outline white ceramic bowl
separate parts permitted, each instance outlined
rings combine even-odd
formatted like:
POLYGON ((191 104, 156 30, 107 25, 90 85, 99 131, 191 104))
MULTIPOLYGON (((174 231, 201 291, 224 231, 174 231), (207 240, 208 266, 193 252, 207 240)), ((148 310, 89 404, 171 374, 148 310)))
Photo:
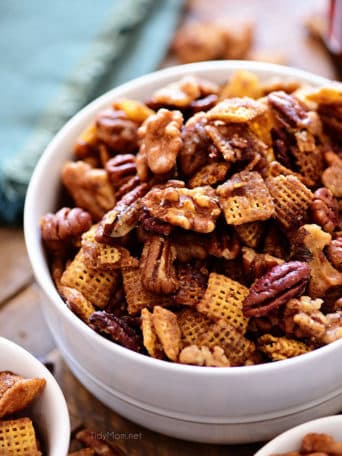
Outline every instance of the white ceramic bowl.
POLYGON ((72 156, 72 147, 77 137, 93 120, 96 113, 120 97, 145 100, 157 89, 185 75, 192 74, 222 83, 237 69, 246 69, 254 72, 262 79, 278 76, 285 79, 296 79, 316 86, 326 83, 326 79, 301 71, 281 66, 252 62, 224 61, 199 63, 170 68, 137 79, 110 91, 87 106, 68 122, 52 141, 45 151, 36 168, 28 190, 24 217, 26 244, 35 275, 46 296, 42 307, 47 321, 57 343, 69 366, 82 383, 97 397, 122 415, 149 428, 172 436, 196 441, 228 443, 266 440, 296 424, 321 416, 337 412, 342 406, 342 384, 341 377, 342 355, 342 340, 303 356, 277 363, 246 367, 224 368, 204 368, 165 362, 141 355, 110 342, 92 331, 67 308, 58 294, 51 279, 39 233, 39 218, 47 212, 56 210, 56 203, 60 188, 60 171, 64 162, 72 156))
POLYGON ((10 341, 4 338, 0 337, 0 371, 10 371, 26 378, 33 378, 38 377, 46 379, 46 385, 42 394, 34 402, 30 408, 30 415, 37 424, 40 433, 44 441, 47 456, 66 456, 68 452, 70 435, 70 421, 67 406, 61 390, 54 378, 44 365, 28 352, 21 347, 10 341))
POLYGON ((274 454, 280 454, 292 451, 298 451, 302 440, 305 435, 309 433, 323 433, 331 435, 336 440, 340 442, 342 441, 342 415, 335 415, 314 420, 295 427, 283 433, 272 440, 259 450, 254 456, 270 456, 274 454))

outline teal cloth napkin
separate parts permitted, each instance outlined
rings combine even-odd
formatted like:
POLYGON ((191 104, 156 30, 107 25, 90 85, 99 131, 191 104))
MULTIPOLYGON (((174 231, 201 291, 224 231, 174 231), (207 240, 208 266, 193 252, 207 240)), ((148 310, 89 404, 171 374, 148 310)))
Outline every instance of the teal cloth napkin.
POLYGON ((45 0, 0 0, 0 222, 5 223, 20 223, 27 186, 34 167, 44 149, 52 137, 71 116, 96 96, 128 80, 156 69, 165 55, 181 11, 183 0, 101 0, 97 2, 90 0, 60 0, 49 2, 45 0))

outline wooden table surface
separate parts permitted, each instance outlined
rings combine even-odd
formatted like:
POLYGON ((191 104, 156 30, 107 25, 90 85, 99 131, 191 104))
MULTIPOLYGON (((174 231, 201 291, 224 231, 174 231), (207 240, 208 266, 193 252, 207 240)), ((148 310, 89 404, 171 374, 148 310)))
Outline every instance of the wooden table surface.
MULTIPOLYGON (((0 250, 1 254, 0 275, 0 335, 9 338, 23 346, 35 355, 53 361, 55 365, 55 373, 67 399, 74 429, 82 424, 98 431, 133 432, 141 432, 142 438, 138 440, 127 440, 118 442, 129 455, 143 456, 148 455, 209 455, 213 456, 226 455, 236 455, 245 456, 254 454, 261 444, 234 446, 196 444, 173 439, 151 432, 128 421, 108 409, 89 394, 73 376, 61 358, 41 314, 40 305, 44 305, 44 298, 39 294, 26 253, 22 230, 2 227, 0 231, 0 250)), ((303 19, 312 11, 316 4, 315 0, 288 0, 284 1, 262 0, 191 0, 184 20, 223 18, 251 18, 255 20, 257 30, 256 35, 255 49, 271 51, 283 54, 289 64, 301 68, 332 78, 335 76, 330 60, 322 48, 307 37, 303 27, 303 19)))

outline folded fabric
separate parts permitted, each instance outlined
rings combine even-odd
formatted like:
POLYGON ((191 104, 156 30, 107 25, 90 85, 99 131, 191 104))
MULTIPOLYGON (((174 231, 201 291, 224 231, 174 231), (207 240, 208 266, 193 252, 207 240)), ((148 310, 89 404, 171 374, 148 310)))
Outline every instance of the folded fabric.
POLYGON ((0 221, 9 223, 20 222, 27 186, 34 167, 44 149, 53 136, 70 117, 93 98, 115 86, 157 68, 165 55, 181 11, 183 0, 102 0, 96 4, 91 0, 61 0, 54 2, 39 0, 28 2, 20 0, 0 0, 0 80, 1 90, 0 119, 0 221))

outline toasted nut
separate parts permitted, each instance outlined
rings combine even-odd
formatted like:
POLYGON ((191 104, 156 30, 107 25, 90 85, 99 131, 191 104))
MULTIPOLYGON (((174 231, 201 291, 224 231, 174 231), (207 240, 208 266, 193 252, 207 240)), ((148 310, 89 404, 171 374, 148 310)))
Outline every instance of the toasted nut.
POLYGON ((161 188, 154 188, 146 194, 143 200, 144 205, 151 215, 163 221, 187 230, 193 230, 202 233, 208 233, 214 230, 215 226, 215 222, 220 212, 214 190, 210 186, 198 187, 195 189, 190 189, 173 187, 161 188))
POLYGON ((333 240, 331 241, 327 248, 327 254, 328 258, 332 264, 338 271, 342 272, 342 236, 340 236, 333 240))
POLYGON ((135 176, 136 172, 136 160, 134 155, 130 154, 119 154, 107 161, 105 165, 105 168, 110 180, 112 183, 115 189, 119 189, 128 182, 131 178, 135 176))
POLYGON ((323 230, 327 232, 332 232, 336 228, 338 221, 338 204, 331 191, 326 188, 321 188, 315 191, 313 200, 311 204, 311 211, 314 222, 322 226, 323 230))
POLYGON ((41 218, 40 223, 42 237, 44 241, 57 240, 64 240, 77 237, 81 234, 89 229, 91 225, 91 217, 89 213, 79 208, 74 208, 72 209, 64 207, 55 214, 47 214, 41 218))
POLYGON ((105 311, 96 311, 90 316, 89 321, 90 326, 95 330, 105 335, 115 342, 119 343, 121 345, 134 351, 141 351, 141 345, 139 337, 135 331, 126 323, 120 318, 108 313, 105 311))
POLYGON ((67 162, 64 166, 62 172, 62 179, 64 184, 70 193, 77 206, 89 212, 95 221, 99 220, 108 210, 112 209, 115 203, 115 198, 112 186, 110 185, 107 174, 104 169, 94 169, 84 162, 79 161, 77 162, 67 162))
POLYGON ((96 120, 96 130, 98 139, 104 143, 117 153, 128 153, 137 149, 138 145, 138 136, 137 138, 138 123, 130 120, 125 112, 113 108, 109 108, 99 113, 96 120))
POLYGON ((171 245, 169 240, 159 236, 151 236, 145 244, 143 250, 140 262, 140 267, 143 286, 150 291, 159 294, 170 294, 176 292, 179 286, 176 276, 176 272, 173 264, 175 260, 176 254, 175 248, 171 245))
POLYGON ((267 98, 270 105, 275 112, 280 122, 287 128, 302 128, 307 129, 313 124, 313 120, 310 114, 306 108, 297 98, 282 91, 277 92, 273 92, 268 95, 267 98))
POLYGON ((279 307, 287 303, 290 299, 301 295, 304 291, 309 281, 310 275, 310 268, 308 264, 297 261, 293 261, 275 266, 268 272, 256 281, 249 290, 249 294, 244 301, 243 308, 245 315, 250 316, 262 316, 279 307))
POLYGON ((178 111, 169 111, 166 109, 160 109, 156 114, 151 116, 147 119, 139 130, 139 135, 141 139, 141 143, 140 152, 142 155, 146 154, 147 163, 150 170, 156 174, 163 174, 167 173, 173 169, 176 163, 177 156, 182 146, 181 131, 183 120, 182 114, 178 111))
POLYGON ((228 359, 224 353, 224 351, 220 346, 216 346, 211 350, 205 346, 198 347, 197 345, 192 345, 184 348, 180 353, 179 358, 179 362, 183 364, 191 364, 200 366, 217 367, 229 367, 230 363, 228 359))
POLYGON ((122 198, 113 209, 105 214, 98 227, 96 238, 99 242, 106 242, 110 243, 110 239, 124 236, 134 228, 138 222, 143 210, 142 202, 142 198, 148 190, 148 187, 146 183, 140 185, 122 197, 122 198))

